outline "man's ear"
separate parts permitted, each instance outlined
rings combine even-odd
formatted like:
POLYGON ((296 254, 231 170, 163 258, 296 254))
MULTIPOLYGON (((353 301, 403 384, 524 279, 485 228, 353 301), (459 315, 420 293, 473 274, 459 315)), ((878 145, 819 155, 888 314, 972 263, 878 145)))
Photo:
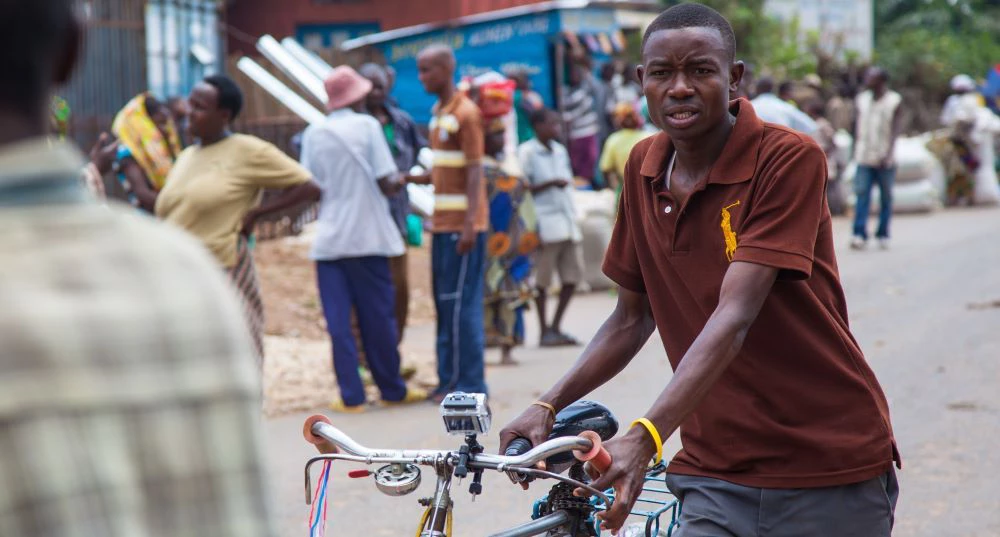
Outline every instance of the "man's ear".
POLYGON ((77 64, 83 44, 84 30, 78 18, 74 15, 67 28, 61 48, 57 53, 53 65, 52 82, 56 85, 62 85, 67 83, 70 79, 77 64))
POLYGON ((644 65, 640 64, 636 66, 636 73, 638 81, 640 85, 640 87, 643 83, 644 75, 644 65))
POLYGON ((736 93, 745 74, 746 68, 744 62, 740 61, 735 61, 730 68, 730 93, 736 93))

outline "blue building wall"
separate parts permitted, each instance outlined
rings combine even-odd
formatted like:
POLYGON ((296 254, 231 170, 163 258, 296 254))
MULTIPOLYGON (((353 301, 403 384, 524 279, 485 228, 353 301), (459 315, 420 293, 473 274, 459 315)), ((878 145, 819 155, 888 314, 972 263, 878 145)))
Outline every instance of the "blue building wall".
POLYGON ((380 26, 378 22, 361 22, 355 23, 307 24, 301 24, 296 27, 296 40, 305 47, 314 50, 339 47, 342 41, 380 32, 380 26))
MULTIPOLYGON (((609 33, 616 30, 613 11, 600 9, 580 9, 537 13, 472 24, 458 28, 440 29, 379 44, 387 63, 396 69, 397 77, 393 95, 404 109, 411 114, 418 123, 428 123, 435 98, 425 92, 417 77, 416 56, 423 48, 436 43, 444 43, 455 51, 458 77, 475 76, 492 70, 503 73, 514 68, 524 69, 530 74, 532 85, 549 107, 555 107, 555 87, 553 43, 562 38, 559 32, 566 31, 577 33, 609 33)), ((605 54, 597 53, 593 55, 597 63, 607 58, 605 54)))

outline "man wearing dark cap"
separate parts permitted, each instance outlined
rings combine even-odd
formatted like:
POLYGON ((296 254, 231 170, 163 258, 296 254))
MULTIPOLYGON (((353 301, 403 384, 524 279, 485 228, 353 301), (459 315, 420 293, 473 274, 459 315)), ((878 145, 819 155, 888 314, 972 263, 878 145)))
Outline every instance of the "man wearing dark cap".
MULTIPOLYGON (((387 72, 384 67, 374 63, 368 63, 360 66, 359 73, 371 83, 372 87, 365 101, 366 112, 378 120, 395 162, 399 171, 405 174, 418 163, 417 157, 421 148, 427 147, 428 143, 409 114, 389 101, 389 85, 387 72)), ((396 320, 399 331, 399 339, 402 340, 407 321, 409 302, 408 256, 404 254, 390 259, 390 267, 396 292, 396 320)), ((406 189, 400 189, 398 193, 391 195, 389 201, 391 214, 405 242, 408 234, 407 218, 410 213, 410 202, 406 189)))
POLYGON ((612 456, 612 466, 591 485, 595 488, 615 487, 618 501, 601 516, 606 528, 619 530, 642 489, 648 461, 663 457, 663 441, 680 429, 682 448, 668 465, 666 483, 682 503, 676 537, 890 536, 898 490, 893 464, 899 461, 884 394, 851 333, 834 252, 831 218, 825 202, 826 165, 822 150, 803 133, 760 121, 746 100, 731 100, 745 69, 734 57, 735 41, 730 24, 715 10, 690 2, 665 11, 648 27, 642 46, 643 64, 639 70, 653 121, 664 131, 639 143, 629 157, 617 221, 604 264, 604 272, 621 286, 617 306, 575 366, 501 433, 502 450, 515 437, 527 437, 534 445, 548 437, 555 412, 588 394, 620 373, 657 328, 674 372, 662 393, 623 435, 604 444, 612 456))

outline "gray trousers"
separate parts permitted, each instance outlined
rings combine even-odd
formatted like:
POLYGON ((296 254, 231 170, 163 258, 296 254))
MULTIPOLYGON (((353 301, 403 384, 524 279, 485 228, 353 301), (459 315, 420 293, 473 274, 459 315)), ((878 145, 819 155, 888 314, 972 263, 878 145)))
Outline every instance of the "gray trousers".
POLYGON ((670 474, 666 476, 667 487, 682 502, 679 523, 671 537, 889 537, 894 523, 894 512, 899 491, 895 469, 865 482, 835 487, 804 489, 764 489, 741 486, 717 479, 670 474))

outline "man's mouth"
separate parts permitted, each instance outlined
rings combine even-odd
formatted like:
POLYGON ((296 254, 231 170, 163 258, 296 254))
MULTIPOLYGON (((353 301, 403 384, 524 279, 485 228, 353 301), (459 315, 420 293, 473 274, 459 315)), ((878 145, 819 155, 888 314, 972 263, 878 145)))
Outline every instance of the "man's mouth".
POLYGON ((688 107, 679 108, 667 111, 665 115, 665 119, 667 126, 676 129, 682 129, 690 127, 695 123, 700 112, 696 109, 688 107))

